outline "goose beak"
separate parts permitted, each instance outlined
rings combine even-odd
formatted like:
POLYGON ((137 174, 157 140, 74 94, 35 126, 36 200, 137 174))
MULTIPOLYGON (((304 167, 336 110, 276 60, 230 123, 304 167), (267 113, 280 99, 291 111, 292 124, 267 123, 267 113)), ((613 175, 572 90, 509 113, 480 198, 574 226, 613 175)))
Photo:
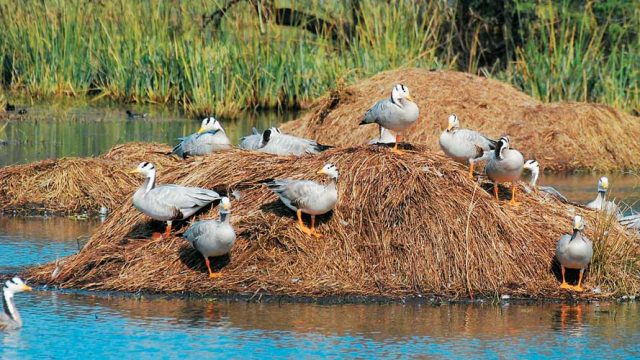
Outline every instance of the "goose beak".
POLYGON ((231 208, 230 204, 224 204, 223 207, 224 210, 230 210, 230 206, 231 208))
POLYGON ((139 169, 138 168, 134 168, 136 169, 133 169, 127 172, 127 173, 131 174, 135 174, 139 173, 139 169))
POLYGON ((317 173, 318 174, 325 174, 325 170, 324 169, 320 169, 317 173))
POLYGON ((201 127, 197 132, 199 134, 201 134, 205 132, 206 131, 205 129, 201 127))
POLYGON ((407 95, 406 98, 411 101, 414 102, 414 99, 411 95, 407 95))
POLYGON ((32 288, 30 286, 24 285, 23 284, 22 290, 25 291, 32 291, 32 288))
POLYGON ((604 180, 603 182, 602 180, 602 185, 603 189, 607 190, 608 188, 608 180, 604 180))

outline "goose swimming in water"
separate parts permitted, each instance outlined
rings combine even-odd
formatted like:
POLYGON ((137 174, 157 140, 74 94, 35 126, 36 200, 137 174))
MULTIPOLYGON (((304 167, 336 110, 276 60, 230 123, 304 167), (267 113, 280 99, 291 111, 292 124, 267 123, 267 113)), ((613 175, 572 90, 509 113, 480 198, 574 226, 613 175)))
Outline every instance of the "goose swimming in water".
POLYGON ((153 164, 146 162, 141 162, 137 168, 130 172, 145 175, 145 180, 141 187, 133 194, 133 204, 136 209, 155 220, 166 221, 167 225, 165 232, 165 238, 170 235, 172 225, 172 221, 187 219, 208 204, 221 198, 216 191, 206 189, 167 184, 156 186, 155 182, 156 176, 156 170, 153 164))
POLYGON ((535 160, 527 160, 524 165, 524 169, 530 170, 531 174, 531 179, 529 185, 533 191, 538 191, 538 190, 551 195, 555 197, 559 200, 564 203, 569 203, 568 199, 557 190, 555 188, 548 186, 537 186, 537 181, 539 177, 540 168, 539 167, 539 163, 535 160))
POLYGON ((484 153, 496 149, 497 141, 490 139, 477 131, 466 129, 461 129, 458 117, 454 113, 448 117, 448 126, 441 134, 439 140, 440 147, 444 151, 446 155, 458 162, 469 165, 469 177, 473 179, 473 171, 476 162, 484 158, 484 153))
POLYGON ((419 114, 419 109, 411 96, 408 88, 402 84, 398 84, 393 87, 390 98, 381 100, 374 104, 365 114, 363 119, 360 124, 361 125, 376 123, 385 128, 396 132, 395 144, 392 151, 398 153, 403 153, 397 148, 400 141, 400 133, 413 125, 418 118, 419 114))
POLYGON ((229 198, 222 197, 219 207, 220 220, 203 220, 195 222, 182 236, 197 250, 203 255, 209 274, 210 279, 222 276, 220 272, 212 272, 210 264, 209 257, 221 256, 229 253, 234 244, 236 239, 236 235, 232 225, 230 223, 230 218, 231 204, 229 198))
POLYGON ((519 151, 510 148, 510 140, 508 136, 504 136, 499 140, 494 153, 489 160, 485 170, 487 175, 494 183, 493 189, 496 200, 499 200, 498 195, 498 183, 503 182, 511 182, 512 192, 512 197, 509 204, 516 205, 516 182, 520 177, 524 164, 524 159, 522 155, 519 151))
POLYGON ((337 168, 332 164, 327 164, 317 173, 326 175, 331 179, 330 183, 325 185, 309 180, 293 180, 291 179, 273 180, 267 183, 268 187, 277 194, 280 199, 287 207, 296 212, 300 230, 307 234, 319 237, 322 235, 315 229, 315 217, 331 211, 336 205, 338 198, 336 184, 339 176, 337 168), (302 212, 311 215, 311 228, 309 228, 302 222, 302 212))
POLYGON ((591 260, 593 255, 593 243, 583 233, 585 225, 581 216, 577 215, 573 221, 573 235, 564 234, 558 241, 556 251, 556 257, 561 265, 562 281, 561 288, 566 289, 572 289, 576 291, 583 291, 581 285, 584 272, 591 260), (567 283, 565 279, 565 268, 572 269, 580 269, 578 284, 576 286, 572 286, 567 283))
POLYGON ((195 133, 179 139, 180 143, 174 147, 173 152, 174 153, 183 159, 187 158, 189 156, 200 156, 209 154, 217 151, 229 149, 231 148, 231 143, 220 123, 214 117, 210 117, 204 119, 199 130, 195 133))
POLYGON ((0 330, 11 330, 21 328, 23 324, 22 320, 13 300, 14 294, 26 291, 30 291, 33 289, 28 286, 18 277, 14 277, 13 279, 6 281, 3 287, 3 311, 0 315, 0 330))

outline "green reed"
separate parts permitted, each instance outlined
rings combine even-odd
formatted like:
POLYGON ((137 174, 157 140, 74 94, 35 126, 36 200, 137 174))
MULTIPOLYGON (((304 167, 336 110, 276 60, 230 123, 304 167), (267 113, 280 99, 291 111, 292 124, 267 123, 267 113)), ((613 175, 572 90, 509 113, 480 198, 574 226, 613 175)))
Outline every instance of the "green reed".
MULTIPOLYGON (((217 29, 203 25, 202 14, 210 14, 227 1, 167 1, 155 0, 131 1, 121 0, 89 1, 83 0, 20 1, 0 0, 0 18, 3 34, 0 40, 4 86, 37 97, 86 95, 126 102, 177 104, 194 115, 215 114, 233 116, 248 108, 291 108, 309 102, 339 84, 350 83, 384 70, 410 66, 456 69, 484 73, 507 80, 542 100, 583 100, 603 102, 630 110, 638 108, 638 36, 631 27, 638 22, 636 9, 623 9, 630 23, 620 23, 611 18, 596 23, 594 13, 587 11, 581 17, 572 12, 568 2, 557 5, 545 2, 521 1, 516 9, 521 17, 522 44, 505 41, 516 57, 507 66, 477 67, 484 47, 480 38, 481 24, 466 30, 475 34, 471 50, 461 54, 457 41, 460 29, 451 25, 456 21, 457 11, 442 1, 362 0, 362 20, 353 33, 340 30, 336 41, 328 34, 315 35, 302 29, 276 25, 261 18, 249 1, 241 2, 229 11, 217 29)), ((351 21, 352 15, 348 2, 307 0, 298 2, 276 1, 277 6, 290 6, 338 23, 351 21)))

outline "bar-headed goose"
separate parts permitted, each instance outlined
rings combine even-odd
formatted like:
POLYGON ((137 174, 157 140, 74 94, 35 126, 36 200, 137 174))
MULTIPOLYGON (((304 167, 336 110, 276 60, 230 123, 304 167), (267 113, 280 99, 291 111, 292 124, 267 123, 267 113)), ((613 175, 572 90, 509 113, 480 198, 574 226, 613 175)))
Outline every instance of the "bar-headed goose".
POLYGON ((441 134, 439 140, 440 147, 444 151, 446 155, 461 163, 469 165, 469 177, 473 178, 473 170, 476 162, 483 158, 484 153, 496 149, 497 141, 490 139, 477 131, 466 129, 461 129, 458 117, 454 113, 448 117, 448 126, 441 134))
POLYGON ((268 187, 277 194, 280 199, 287 207, 296 212, 298 221, 298 226, 304 233, 320 237, 321 235, 315 228, 315 216, 324 214, 332 210, 335 206, 338 199, 338 195, 336 185, 339 175, 336 166, 332 164, 327 164, 317 172, 323 174, 330 178, 330 182, 326 185, 310 180, 276 179, 267 183, 268 187), (302 222, 302 212, 311 215, 311 228, 309 228, 302 222))
POLYGON ((512 197, 509 203, 516 206, 516 182, 519 178, 523 169, 524 161, 522 154, 518 151, 510 148, 510 140, 508 136, 504 136, 499 140, 494 153, 490 158, 486 167, 486 174, 494 183, 493 189, 496 200, 498 200, 498 183, 511 182, 512 192, 512 197))
POLYGON ((197 156, 206 155, 216 151, 231 149, 231 143, 220 123, 214 117, 210 117, 204 119, 199 130, 195 133, 179 139, 181 142, 173 148, 173 153, 184 159, 190 156, 197 156))
POLYGON ((410 127, 418 119, 419 113, 419 109, 411 96, 408 88, 402 84, 398 84, 393 87, 390 98, 381 100, 376 103, 366 112, 360 125, 376 123, 385 128, 396 132, 395 144, 392 151, 399 153, 403 152, 397 149, 400 141, 400 133, 410 127))
POLYGON ((330 148, 330 146, 320 144, 314 140, 304 138, 282 133, 281 131, 275 131, 272 129, 268 129, 263 132, 261 145, 257 150, 257 151, 276 155, 285 156, 289 155, 300 156, 308 154, 317 154, 330 148))
POLYGON ((14 294, 26 291, 32 291, 31 287, 27 286, 19 277, 15 277, 10 280, 6 281, 3 287, 3 292, 2 296, 3 304, 3 311, 0 315, 0 330, 10 330, 22 327, 23 323, 20 315, 13 300, 14 294))
POLYGON ((577 215, 573 221, 573 235, 568 234, 562 235, 557 244, 556 253, 556 257, 561 265, 562 281, 561 288, 566 289, 572 289, 578 291, 583 291, 581 285, 584 271, 591 261, 593 254, 593 243, 583 233, 585 225, 581 216, 577 215), (572 269, 580 269, 579 280, 577 286, 568 285, 565 279, 565 268, 572 269))
POLYGON ((598 210, 603 210, 607 213, 614 214, 619 217, 621 216, 620 211, 617 205, 612 201, 607 200, 607 193, 609 186, 609 181, 607 177, 601 177, 598 182, 598 186, 597 191, 598 191, 597 198, 587 204, 586 207, 591 209, 598 210))
POLYGON ((155 220, 166 221, 167 225, 164 235, 169 237, 173 220, 183 220, 191 216, 205 206, 214 201, 220 199, 218 193, 212 190, 200 188, 169 184, 156 186, 155 182, 156 176, 156 170, 153 164, 146 162, 141 162, 137 168, 131 171, 131 173, 139 173, 145 176, 145 180, 141 187, 133 194, 133 204, 136 209, 155 220))
POLYGON ((230 222, 231 203, 228 197, 222 197, 219 207, 220 220, 203 220, 195 222, 182 236, 197 250, 203 255, 209 274, 210 278, 221 277, 221 272, 212 272, 210 264, 209 257, 221 256, 229 253, 235 242, 236 236, 234 229, 230 222))
MULTIPOLYGON (((242 137, 239 146, 239 148, 247 150, 257 150, 263 146, 264 146, 263 139, 263 133, 258 132, 258 130, 254 127, 252 130, 252 134, 242 137)), ((268 130, 269 134, 274 133, 281 133, 280 129, 276 127, 272 127, 264 131, 266 132, 268 130)))
POLYGON ((539 177, 540 170, 539 163, 535 160, 527 160, 524 165, 524 169, 531 171, 531 177, 529 185, 533 191, 541 191, 545 193, 549 194, 555 197, 559 200, 564 203, 569 203, 568 199, 557 190, 550 186, 537 186, 537 181, 539 177))

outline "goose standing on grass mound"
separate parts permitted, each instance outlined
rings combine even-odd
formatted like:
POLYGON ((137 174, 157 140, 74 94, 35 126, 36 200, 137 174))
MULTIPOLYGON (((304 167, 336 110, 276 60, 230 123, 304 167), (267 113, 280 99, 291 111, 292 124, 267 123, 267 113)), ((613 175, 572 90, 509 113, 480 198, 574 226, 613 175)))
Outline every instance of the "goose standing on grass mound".
POLYGON ((573 221, 573 235, 564 234, 558 241, 556 251, 556 257, 561 265, 562 281, 561 288, 566 289, 572 289, 576 291, 583 291, 581 285, 584 271, 592 259, 593 253, 593 243, 583 233, 585 225, 581 216, 577 215, 573 221), (568 285, 565 279, 565 268, 572 269, 580 269, 578 284, 576 286, 568 285))
POLYGON ((379 137, 372 139, 368 142, 369 145, 382 144, 394 144, 396 141, 395 137, 390 131, 386 129, 382 126, 378 125, 380 134, 379 137))
POLYGON ((131 171, 131 173, 139 173, 145 176, 145 180, 141 187, 133 194, 133 204, 136 209, 155 220, 163 221, 167 222, 165 233, 165 238, 170 235, 172 225, 172 221, 187 219, 208 204, 221 198, 216 191, 206 189, 169 184, 156 186, 155 182, 156 176, 156 170, 153 164, 146 162, 141 162, 137 168, 131 171))
POLYGON ((23 324, 22 320, 13 300, 14 294, 26 291, 30 291, 33 289, 28 286, 18 277, 14 277, 13 279, 6 281, 3 287, 3 311, 0 315, 0 330, 11 330, 21 328, 23 324))
POLYGON ((598 182, 598 186, 597 190, 598 192, 597 198, 587 204, 586 207, 591 209, 598 210, 603 210, 607 213, 611 214, 615 214, 619 217, 620 216, 618 206, 612 201, 607 201, 607 193, 609 185, 608 177, 601 177, 598 182))
POLYGON ((539 177, 540 168, 539 167, 539 163, 535 160, 527 160, 524 165, 524 169, 530 170, 531 174, 531 179, 529 185, 533 191, 541 191, 551 195, 555 197, 559 200, 564 203, 569 203, 568 199, 557 190, 555 188, 548 186, 537 186, 537 181, 539 177))
POLYGON ((498 193, 498 183, 511 182, 512 192, 512 197, 509 203, 512 205, 517 205, 516 196, 516 182, 519 178, 523 169, 524 163, 524 159, 522 155, 519 151, 510 148, 510 140, 508 136, 504 136, 499 140, 494 153, 490 158, 486 167, 486 174, 493 182, 493 189, 496 200, 499 200, 498 193))
POLYGON ((496 149, 497 141, 490 139, 478 132, 467 129, 460 129, 459 119, 454 113, 448 117, 448 127, 441 134, 439 140, 440 147, 444 151, 446 155, 454 159, 455 161, 469 165, 469 177, 473 178, 474 163, 484 158, 484 153, 496 149))
MULTIPOLYGON (((263 141, 263 133, 258 132, 258 130, 254 127, 252 130, 252 134, 242 137, 239 146, 239 148, 247 150, 257 150, 263 146, 264 146, 263 141)), ((276 127, 272 127, 268 129, 270 133, 281 133, 280 129, 276 127)))
POLYGON ((393 87, 390 98, 381 100, 376 103, 365 113, 364 118, 360 124, 361 125, 376 123, 385 128, 396 132, 394 149, 392 151, 398 153, 403 153, 397 148, 400 141, 400 133, 410 127, 418 119, 419 113, 418 107, 411 96, 407 87, 402 84, 398 84, 393 87))
POLYGON ((236 240, 236 234, 230 222, 230 216, 231 204, 229 198, 222 197, 219 207, 220 220, 203 220, 195 222, 182 236, 198 251, 203 255, 211 279, 221 276, 221 272, 212 272, 210 264, 209 257, 221 256, 229 253, 236 240))
POLYGON ((330 148, 330 146, 320 144, 313 140, 282 133, 280 130, 268 129, 263 132, 261 145, 256 151, 282 156, 289 156, 287 155, 302 156, 308 154, 317 154, 330 148))
POLYGON ((213 152, 229 149, 231 148, 231 143, 220 123, 214 117, 210 117, 204 119, 199 130, 195 133, 179 139, 181 142, 173 148, 173 153, 185 160, 188 156, 200 156, 209 154, 213 152))
POLYGON ((332 210, 336 205, 338 198, 336 184, 339 176, 337 168, 332 164, 327 164, 317 172, 323 174, 330 178, 330 183, 325 185, 309 180, 278 179, 268 182, 267 186, 278 195, 280 199, 287 207, 296 212, 298 221, 298 226, 304 233, 318 237, 322 236, 315 228, 315 219, 316 215, 322 215, 332 210), (311 228, 309 228, 302 222, 302 212, 311 215, 311 228))

